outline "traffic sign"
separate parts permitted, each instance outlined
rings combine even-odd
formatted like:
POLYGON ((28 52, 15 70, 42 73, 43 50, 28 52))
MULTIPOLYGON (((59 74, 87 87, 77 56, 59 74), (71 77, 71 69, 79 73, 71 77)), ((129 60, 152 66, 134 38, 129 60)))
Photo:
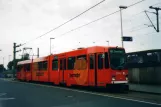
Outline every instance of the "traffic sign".
POLYGON ((131 37, 126 36, 125 38, 125 36, 121 38, 123 39, 121 40, 126 41, 133 41, 133 38, 131 37))

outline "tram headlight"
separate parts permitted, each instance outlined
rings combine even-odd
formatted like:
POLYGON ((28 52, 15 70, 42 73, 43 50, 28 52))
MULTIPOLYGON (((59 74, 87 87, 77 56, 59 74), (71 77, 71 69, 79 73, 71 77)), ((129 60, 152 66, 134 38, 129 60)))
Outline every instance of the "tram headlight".
POLYGON ((128 82, 128 75, 126 75, 126 79, 128 82))
POLYGON ((115 81, 115 77, 112 77, 112 81, 115 81))

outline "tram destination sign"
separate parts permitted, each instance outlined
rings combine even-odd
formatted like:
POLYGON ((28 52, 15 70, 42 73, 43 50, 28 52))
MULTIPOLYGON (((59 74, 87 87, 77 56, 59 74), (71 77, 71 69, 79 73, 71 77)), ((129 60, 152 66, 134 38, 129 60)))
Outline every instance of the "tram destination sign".
POLYGON ((110 52, 111 54, 120 53, 121 54, 126 52, 122 49, 111 49, 110 52))

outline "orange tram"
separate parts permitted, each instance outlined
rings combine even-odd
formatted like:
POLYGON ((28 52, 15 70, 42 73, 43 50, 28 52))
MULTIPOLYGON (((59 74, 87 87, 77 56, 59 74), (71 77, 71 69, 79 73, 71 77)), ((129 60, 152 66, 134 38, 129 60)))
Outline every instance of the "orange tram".
POLYGON ((120 88, 122 88, 128 90, 128 71, 126 65, 126 54, 124 48, 116 47, 92 46, 94 47, 82 48, 71 51, 58 54, 51 55, 44 57, 34 59, 30 60, 21 61, 17 63, 17 70, 16 75, 18 80, 27 81, 46 82, 50 82, 55 84, 56 85, 60 85, 62 84, 68 87, 73 85, 84 86, 101 87, 116 86, 116 84, 120 88))

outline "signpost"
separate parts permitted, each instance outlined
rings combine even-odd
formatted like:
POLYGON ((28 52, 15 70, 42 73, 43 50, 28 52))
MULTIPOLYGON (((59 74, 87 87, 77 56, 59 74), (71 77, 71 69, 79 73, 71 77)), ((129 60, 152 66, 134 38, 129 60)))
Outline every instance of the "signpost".
POLYGON ((14 43, 13 48, 13 77, 15 77, 16 67, 16 53, 21 51, 22 50, 17 50, 16 52, 16 48, 21 46, 21 44, 17 45, 15 44, 17 43, 14 43))
POLYGON ((122 41, 133 41, 133 38, 129 36, 123 36, 122 39, 122 41))

